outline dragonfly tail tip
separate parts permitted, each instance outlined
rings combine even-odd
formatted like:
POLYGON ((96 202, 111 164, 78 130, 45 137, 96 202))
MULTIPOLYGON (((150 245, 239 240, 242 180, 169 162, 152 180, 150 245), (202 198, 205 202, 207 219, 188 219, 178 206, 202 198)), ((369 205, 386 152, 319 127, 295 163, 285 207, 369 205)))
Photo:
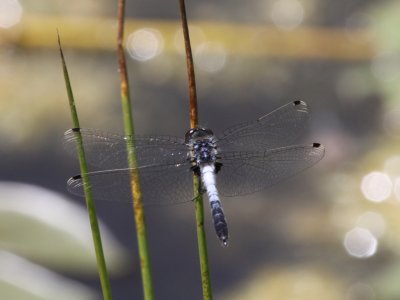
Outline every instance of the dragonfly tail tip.
POLYGON ((226 236, 224 236, 220 238, 221 242, 222 242, 222 246, 225 247, 229 246, 228 245, 228 237, 226 236))

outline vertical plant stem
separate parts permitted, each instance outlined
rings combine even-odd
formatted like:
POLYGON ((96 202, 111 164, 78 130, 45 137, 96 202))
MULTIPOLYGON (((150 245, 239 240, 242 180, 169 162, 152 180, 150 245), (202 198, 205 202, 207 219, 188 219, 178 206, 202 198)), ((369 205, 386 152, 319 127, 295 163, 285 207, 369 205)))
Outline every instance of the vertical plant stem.
MULTIPOLYGON (((194 174, 193 182, 195 195, 196 223, 199 255, 201 276, 203 293, 203 299, 212 300, 212 295, 208 257, 206 237, 204 226, 204 213, 203 200, 202 196, 199 192, 200 182, 200 178, 194 174)), ((185 0, 179 0, 183 32, 185 44, 188 77, 189 89, 190 113, 190 127, 194 128, 198 126, 197 97, 196 88, 194 67, 189 34, 187 19, 186 15, 185 0)))
POLYGON ((194 128, 198 126, 198 122, 197 95, 195 77, 193 58, 191 48, 189 33, 188 24, 186 15, 185 0, 179 0, 180 8, 181 19, 183 32, 185 45, 186 58, 188 77, 189 90, 190 112, 190 128, 194 128))
MULTIPOLYGON (((100 278, 103 296, 103 299, 108 300, 112 300, 112 296, 110 284, 103 251, 100 232, 91 188, 89 181, 88 170, 84 150, 81 134, 78 130, 76 133, 77 137, 77 148, 81 173, 84 185, 84 192, 90 223, 92 235, 100 278)), ((64 76, 69 102, 70 109, 74 128, 80 128, 79 121, 71 85, 65 60, 62 49, 59 34, 58 36, 58 41, 64 76)))
POLYGON ((212 300, 212 294, 208 256, 206 237, 204 226, 204 215, 203 198, 199 191, 200 183, 200 179, 198 176, 194 176, 193 181, 196 200, 195 199, 196 222, 198 246, 200 265, 201 277, 203 293, 203 299, 212 300))
POLYGON ((137 234, 141 271, 144 297, 145 300, 150 300, 154 299, 154 292, 152 278, 148 243, 145 223, 145 219, 142 200, 142 196, 140 186, 139 174, 137 170, 137 162, 134 141, 134 130, 133 119, 131 111, 131 105, 125 55, 123 47, 124 26, 125 4, 125 0, 118 0, 118 25, 117 48, 120 78, 120 87, 123 115, 123 119, 125 135, 130 138, 127 141, 128 162, 131 169, 131 182, 134 214, 137 234))

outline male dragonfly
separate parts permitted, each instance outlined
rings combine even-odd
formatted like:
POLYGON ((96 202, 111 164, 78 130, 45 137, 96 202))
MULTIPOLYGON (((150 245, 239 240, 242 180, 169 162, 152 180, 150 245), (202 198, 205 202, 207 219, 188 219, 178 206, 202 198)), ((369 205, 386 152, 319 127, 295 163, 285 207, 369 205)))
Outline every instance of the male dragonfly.
MULTIPOLYGON (((134 136, 134 143, 137 156, 137 168, 139 172, 144 204, 171 203, 187 202, 193 199, 193 174, 201 177, 201 191, 206 191, 210 203, 212 216, 216 233, 223 245, 228 245, 228 228, 219 195, 228 196, 237 196, 253 193, 294 175, 316 164, 324 155, 324 147, 318 143, 291 145, 301 135, 309 115, 309 108, 304 101, 293 101, 251 122, 243 123, 230 127, 218 139, 210 129, 200 127, 191 129, 185 134, 185 139, 169 136, 134 136)), ((88 163, 102 170, 88 173, 93 192, 95 198, 118 201, 131 198, 130 175, 127 159, 127 136, 108 133, 90 129, 75 128, 65 132, 64 143, 67 150, 73 154, 76 150, 77 133, 81 133, 88 163)), ((68 179, 68 189, 72 194, 83 195, 83 183, 81 174, 68 179)))

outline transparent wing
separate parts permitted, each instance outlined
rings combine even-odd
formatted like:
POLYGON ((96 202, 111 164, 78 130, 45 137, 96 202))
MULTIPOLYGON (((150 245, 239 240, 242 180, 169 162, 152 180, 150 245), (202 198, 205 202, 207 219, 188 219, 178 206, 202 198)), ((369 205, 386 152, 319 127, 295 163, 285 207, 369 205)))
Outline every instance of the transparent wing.
MULTIPOLYGON (((138 168, 144 205, 159 204, 169 204, 186 202, 193 199, 193 173, 190 169, 190 163, 184 163, 186 164, 154 166, 138 168)), ((99 199, 113 201, 132 202, 130 180, 130 173, 131 169, 115 169, 113 170, 108 170, 88 173, 93 193, 94 199, 99 199)), ((84 196, 82 176, 78 175, 69 179, 67 185, 68 191, 75 195, 84 196)))
MULTIPOLYGON (((65 149, 73 156, 77 156, 76 145, 78 133, 82 135, 83 143, 87 160, 90 165, 96 166, 105 169, 115 169, 128 168, 127 157, 127 152, 126 148, 128 140, 126 136, 104 132, 93 129, 86 129, 78 128, 76 129, 71 129, 65 132, 63 141, 65 149)), ((137 155, 137 159, 138 167, 151 165, 166 164, 176 164, 183 163, 187 157, 187 147, 182 139, 169 136, 140 136, 135 138, 135 148, 137 155)))
POLYGON ((218 140, 218 145, 221 151, 258 151, 269 148, 275 148, 293 144, 300 136, 303 131, 309 117, 309 109, 306 103, 302 101, 294 101, 283 106, 260 118, 255 121, 244 123, 228 128, 218 140))
POLYGON ((288 178, 310 167, 323 158, 325 150, 321 144, 314 143, 310 145, 299 145, 254 152, 254 151, 231 152, 221 153, 221 159, 222 165, 221 169, 217 175, 217 182, 221 195, 228 196, 234 196, 247 194, 255 192, 288 178))

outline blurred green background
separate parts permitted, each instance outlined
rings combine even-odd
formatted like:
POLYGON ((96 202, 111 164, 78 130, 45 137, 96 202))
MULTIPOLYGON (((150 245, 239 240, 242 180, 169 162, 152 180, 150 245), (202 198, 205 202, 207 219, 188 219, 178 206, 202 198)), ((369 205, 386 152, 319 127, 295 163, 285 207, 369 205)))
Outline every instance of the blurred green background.
MULTIPOLYGON (((370 300, 400 299, 400 287, 396 279, 400 277, 400 157, 399 153, 400 119, 400 1, 344 0, 337 1, 319 0, 190 1, 187 6, 197 78, 200 123, 218 133, 233 124, 252 120, 290 101, 305 100, 313 112, 307 140, 321 142, 327 149, 326 156, 317 166, 278 186, 246 197, 222 200, 230 228, 231 241, 228 248, 222 248, 214 234, 206 205, 206 219, 213 291, 216 299, 323 299, 370 300)), ((65 188, 67 178, 78 172, 78 164, 62 150, 62 134, 71 124, 56 39, 56 29, 60 31, 82 126, 122 133, 122 128, 117 61, 115 50, 117 1, 0 0, 0 299, 101 299, 91 237, 83 200, 69 195, 65 188)), ((165 134, 181 136, 188 130, 187 77, 177 1, 150 1, 127 1, 126 46, 136 129, 138 134, 165 134)), ((202 299, 195 231, 194 206, 188 205, 146 208, 146 215, 157 299, 202 299)), ((131 204, 98 201, 97 207, 102 223, 106 255, 111 274, 114 299, 141 299, 141 285, 131 204)))

